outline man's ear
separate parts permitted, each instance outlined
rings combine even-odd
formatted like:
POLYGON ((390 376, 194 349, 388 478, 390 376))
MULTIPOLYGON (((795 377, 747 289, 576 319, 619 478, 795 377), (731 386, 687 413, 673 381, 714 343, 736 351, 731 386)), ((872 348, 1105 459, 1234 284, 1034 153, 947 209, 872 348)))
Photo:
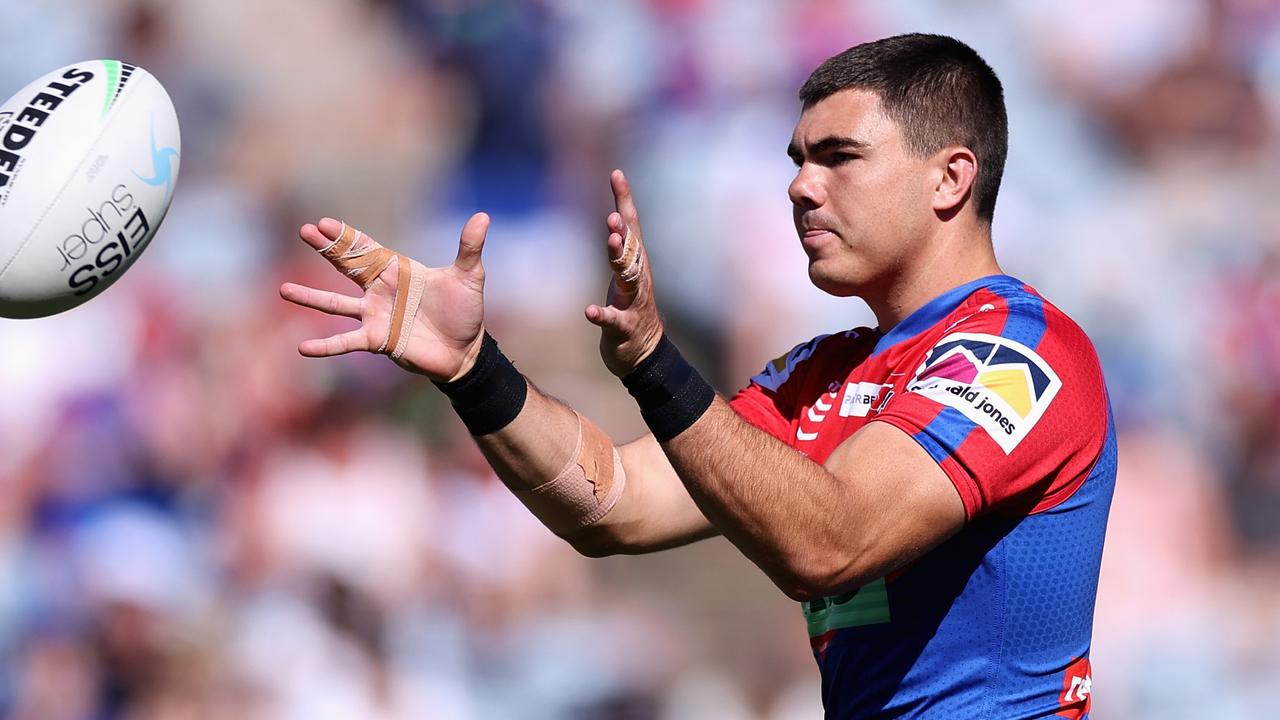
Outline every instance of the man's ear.
POLYGON ((940 151, 934 156, 941 170, 938 182, 934 190, 933 209, 940 214, 953 214, 970 194, 978 171, 977 158, 969 148, 962 146, 951 146, 940 151))

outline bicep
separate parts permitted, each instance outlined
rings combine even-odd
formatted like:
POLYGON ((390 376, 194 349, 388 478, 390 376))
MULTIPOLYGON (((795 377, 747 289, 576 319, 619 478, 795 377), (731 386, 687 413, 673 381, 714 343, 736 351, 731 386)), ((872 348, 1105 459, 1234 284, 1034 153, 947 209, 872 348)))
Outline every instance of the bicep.
POLYGON ((882 577, 913 562, 960 530, 967 520, 964 504, 949 477, 921 445, 899 428, 874 421, 861 429, 836 448, 823 466, 840 481, 848 484, 849 496, 857 510, 856 528, 851 528, 856 539, 851 548, 849 575, 864 579, 882 577))
POLYGON ((683 545, 718 534, 696 505, 659 444, 650 433, 638 439, 617 447, 627 479, 622 496, 615 507, 596 525, 581 530, 574 539, 607 545, 607 552, 633 554, 645 553, 683 545))

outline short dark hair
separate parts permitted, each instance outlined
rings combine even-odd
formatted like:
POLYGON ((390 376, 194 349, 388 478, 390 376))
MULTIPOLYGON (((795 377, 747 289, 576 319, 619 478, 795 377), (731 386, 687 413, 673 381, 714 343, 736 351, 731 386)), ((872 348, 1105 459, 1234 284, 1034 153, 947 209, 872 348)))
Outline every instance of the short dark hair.
POLYGON ((860 89, 877 92, 884 112, 902 127, 909 151, 926 156, 952 144, 968 147, 979 161, 972 194, 978 218, 991 223, 1008 148, 1007 115, 1000 81, 990 66, 969 46, 951 37, 930 34, 904 34, 858 45, 829 58, 811 74, 798 93, 806 108, 843 89, 860 89))

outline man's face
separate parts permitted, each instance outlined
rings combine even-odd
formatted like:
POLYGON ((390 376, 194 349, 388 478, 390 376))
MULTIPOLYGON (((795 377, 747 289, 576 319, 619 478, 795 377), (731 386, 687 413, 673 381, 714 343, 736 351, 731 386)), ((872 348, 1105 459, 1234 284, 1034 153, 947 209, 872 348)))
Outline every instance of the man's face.
POLYGON ((869 91, 852 89, 840 91, 806 108, 798 121, 788 151, 799 168, 789 187, 796 229, 809 260, 810 279, 818 288, 837 296, 874 294, 911 267, 914 256, 924 245, 937 219, 932 208, 932 194, 937 182, 929 158, 916 158, 908 151, 900 126, 882 112, 878 95, 869 91))

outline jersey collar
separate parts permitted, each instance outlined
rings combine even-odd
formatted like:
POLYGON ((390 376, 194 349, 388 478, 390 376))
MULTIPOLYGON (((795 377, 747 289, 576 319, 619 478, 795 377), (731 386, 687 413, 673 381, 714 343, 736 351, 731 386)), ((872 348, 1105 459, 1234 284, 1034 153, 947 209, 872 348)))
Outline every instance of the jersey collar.
POLYGON ((954 288, 933 299, 912 313, 887 333, 880 336, 872 355, 876 355, 898 343, 911 338, 935 325, 954 310, 966 299, 978 289, 1006 282, 1021 282, 1007 275, 990 275, 969 282, 954 288))

